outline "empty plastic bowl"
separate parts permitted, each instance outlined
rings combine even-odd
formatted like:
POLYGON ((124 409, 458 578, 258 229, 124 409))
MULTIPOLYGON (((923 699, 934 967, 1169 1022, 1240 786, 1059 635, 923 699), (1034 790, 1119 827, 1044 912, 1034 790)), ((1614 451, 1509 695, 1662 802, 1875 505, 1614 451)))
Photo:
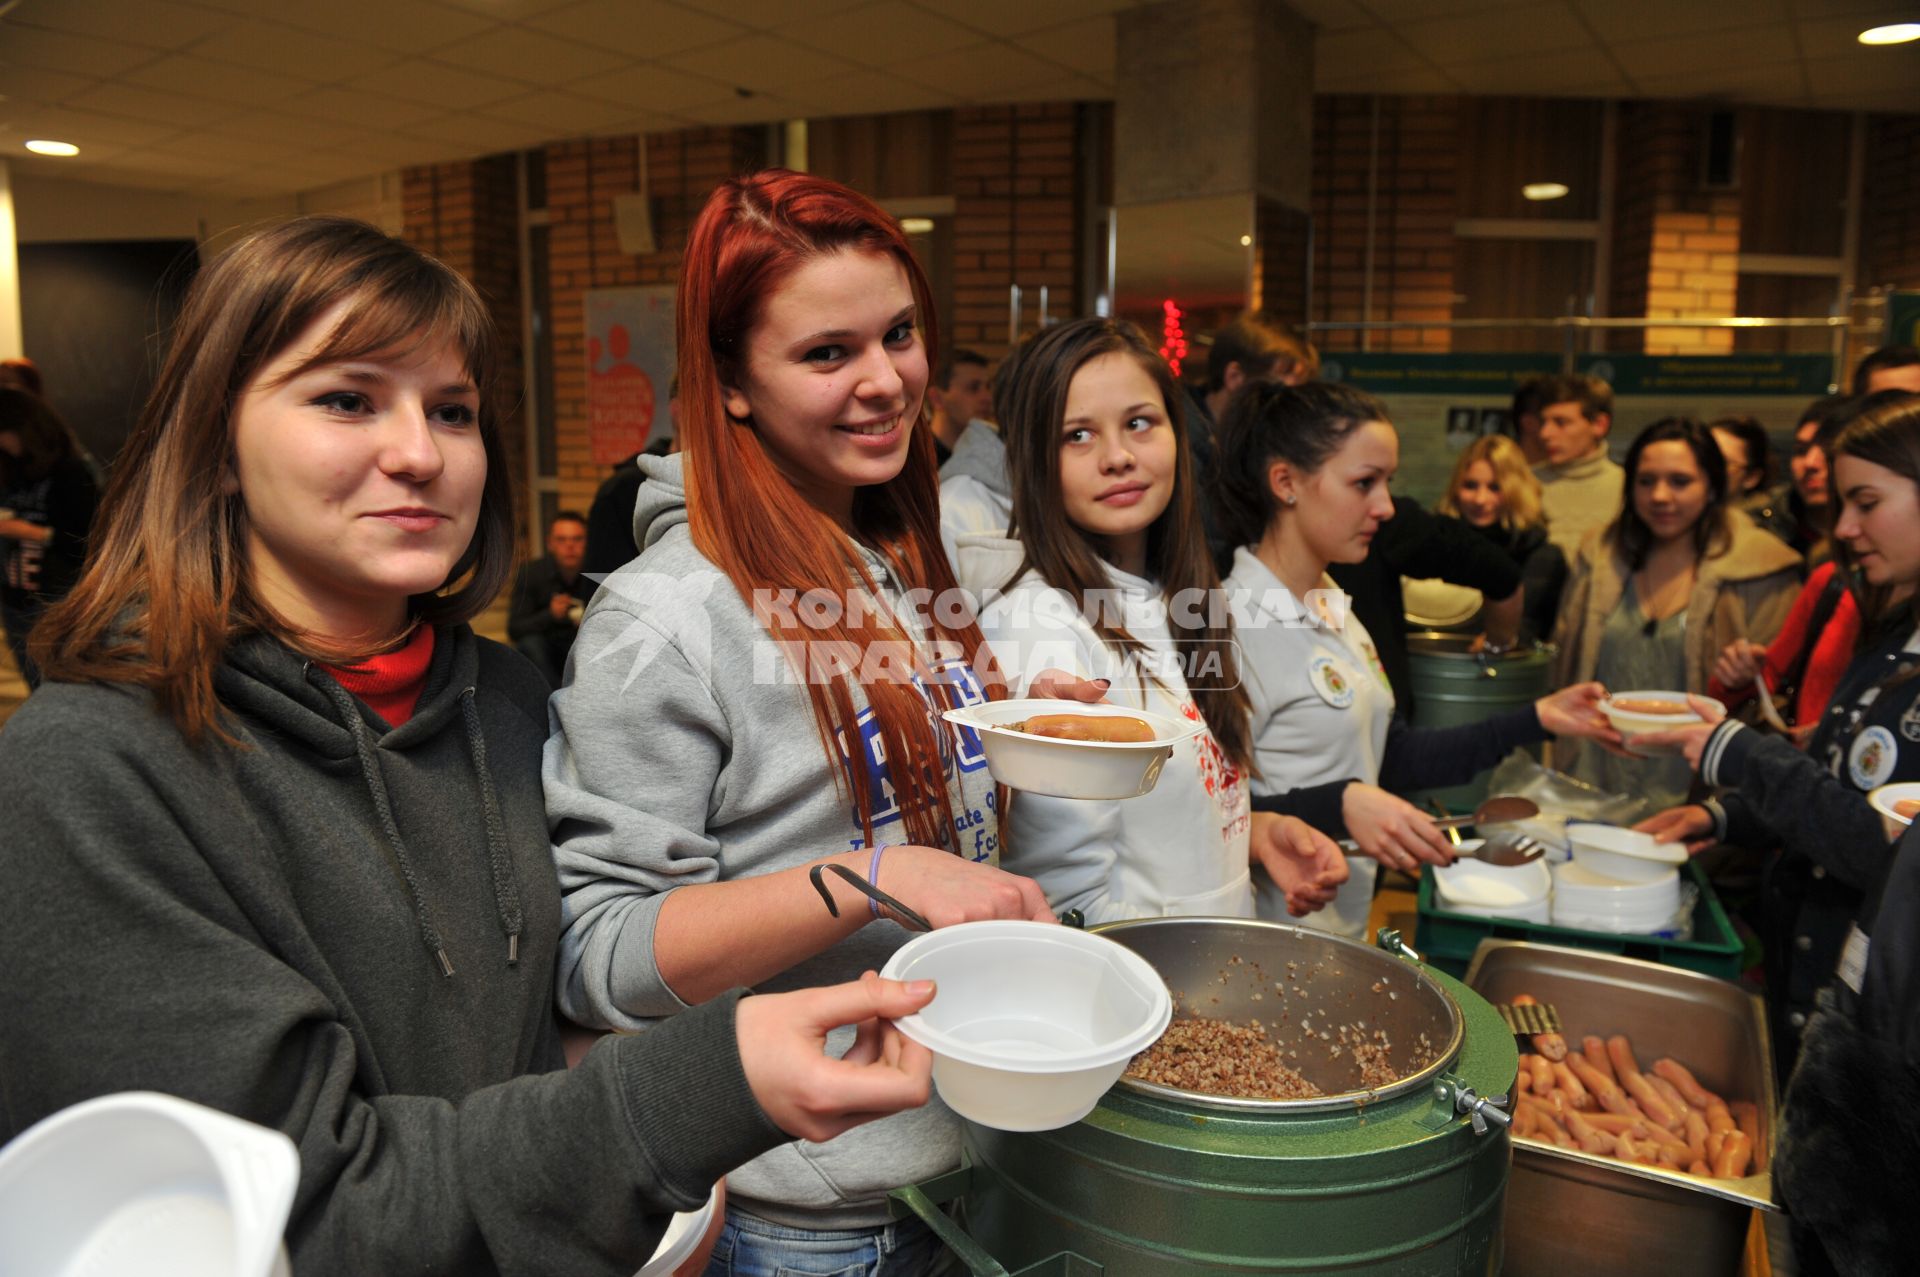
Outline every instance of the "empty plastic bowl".
POLYGON ((1145 959, 1120 944, 1074 928, 1024 921, 966 923, 917 936, 895 952, 881 974, 890 980, 936 980, 939 992, 923 1011, 898 1021, 900 1032, 934 1052, 933 1079, 943 1101, 964 1118, 1003 1131, 1039 1131, 1066 1126, 1084 1117, 1122 1074, 1133 1056, 1157 1040, 1172 1019, 1171 998, 1161 977, 1145 959))
MULTIPOLYGON (((1434 868, 1435 890, 1442 907, 1452 912, 1495 918, 1503 918, 1546 923, 1550 916, 1551 875, 1544 859, 1517 866, 1499 866, 1472 859, 1462 859, 1450 866, 1434 868)), ((1482 840, 1470 839, 1461 844, 1462 853, 1476 848, 1482 840)))
POLYGON ((1553 893, 1551 914, 1553 925, 1624 934, 1651 934, 1666 930, 1679 910, 1681 899, 1678 871, 1669 866, 1659 878, 1642 881, 1626 881, 1602 875, 1576 860, 1553 868, 1553 893))
POLYGON ((1031 698, 977 704, 947 711, 944 717, 979 734, 992 778, 1014 789, 1055 797, 1108 800, 1136 797, 1151 791, 1172 750, 1203 730, 1203 724, 1120 705, 1080 703, 1055 699, 1031 698), (1138 718, 1154 729, 1154 738, 1146 742, 1075 741, 1034 735, 1017 730, 1014 725, 1034 716, 1064 714, 1138 718))
POLYGON ((1646 882, 1664 878, 1689 859, 1684 846, 1676 842, 1660 842, 1649 834, 1615 826, 1586 822, 1569 822, 1566 827, 1574 861, 1604 877, 1629 882, 1646 882))
POLYGON ((650 1260, 639 1271, 634 1277, 667 1277, 694 1256, 714 1218, 717 1204, 717 1192, 710 1192, 706 1201, 697 1209, 675 1214, 650 1260))
POLYGON ((0 1273, 64 1277, 285 1277, 289 1270, 281 1241, 299 1177, 298 1154, 285 1135, 171 1096, 138 1092, 103 1097, 70 1107, 37 1123, 0 1152, 0 1273))

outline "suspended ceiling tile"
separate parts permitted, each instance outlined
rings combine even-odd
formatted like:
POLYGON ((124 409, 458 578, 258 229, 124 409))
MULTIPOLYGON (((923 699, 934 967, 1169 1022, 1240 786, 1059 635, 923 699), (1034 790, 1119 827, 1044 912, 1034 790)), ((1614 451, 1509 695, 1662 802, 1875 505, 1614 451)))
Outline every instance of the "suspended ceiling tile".
POLYGON ((102 37, 155 49, 177 49, 219 29, 230 20, 226 15, 199 7, 154 0, 34 0, 11 11, 10 18, 25 24, 76 34, 102 37))
POLYGON ((675 113, 677 117, 705 125, 732 125, 768 123, 805 116, 805 109, 783 96, 756 94, 750 98, 733 98, 685 108, 675 113))
POLYGON ((153 59, 156 51, 138 45, 94 36, 78 35, 31 25, 10 17, 0 21, 0 67, 46 70, 97 78, 113 77, 153 59))
POLYGON ((323 148, 344 143, 363 131, 350 124, 321 119, 313 116, 302 117, 273 111, 254 111, 234 114, 209 126, 207 131, 246 139, 276 142, 293 149, 323 148))
POLYGON ((1647 78, 1637 81, 1643 96, 1653 98, 1794 103, 1802 101, 1807 96, 1802 71, 1803 63, 1797 61, 1772 65, 1729 65, 1716 68, 1709 82, 1697 73, 1647 78))
POLYGON ((410 59, 355 78, 340 86, 344 89, 366 91, 447 111, 470 110, 526 93, 526 86, 493 76, 422 59, 410 59))
POLYGON ((1610 50, 1626 74, 1636 81, 1644 77, 1669 76, 1690 73, 1711 78, 1712 69, 1728 63, 1767 64, 1793 61, 1799 55, 1790 24, 1774 25, 1670 37, 1612 45, 1610 50))
POLYGON ((1116 20, 1112 15, 1104 15, 1023 35, 1016 41, 1019 46, 1049 61, 1090 76, 1110 77, 1115 74, 1116 20))
POLYGON ((626 68, 574 82, 568 86, 569 91, 644 111, 669 112, 686 105, 720 101, 735 95, 732 84, 652 64, 645 64, 626 68))
POLYGON ((794 86, 787 92, 792 99, 803 106, 810 117, 887 113, 948 107, 955 103, 955 98, 934 88, 904 80, 877 71, 859 71, 794 86))
POLYGON ((1349 30, 1323 33, 1316 38, 1314 62, 1316 81, 1349 81, 1371 77, 1389 83, 1402 71, 1418 68, 1431 69, 1430 64, 1410 47, 1387 32, 1379 30, 1349 30))
POLYGON ((1423 95, 1456 93, 1460 91, 1458 82, 1440 70, 1426 67, 1409 67, 1386 75, 1378 74, 1350 78, 1322 77, 1317 71, 1314 88, 1318 94, 1350 94, 1423 95))
POLYGON ((8 125, 15 130, 28 130, 26 137, 54 139, 74 143, 85 153, 90 146, 146 146, 176 134, 180 130, 174 125, 126 118, 64 107, 34 105, 8 113, 8 125))
POLYGON ((919 0, 920 6, 991 35, 1004 37, 1020 35, 1066 22, 1110 13, 1137 6, 1137 0, 946 0, 919 0))
POLYGON ((527 24, 554 35, 628 54, 635 58, 656 59, 734 38, 746 32, 743 26, 723 18, 659 0, 586 0, 530 18, 527 24))
POLYGON ((285 103, 286 110, 323 120, 366 128, 397 129, 409 124, 436 117, 443 112, 433 107, 356 89, 328 87, 315 89, 285 103))
POLYGON ((1862 49, 1857 56, 1808 60, 1804 63, 1812 95, 1829 96, 1851 91, 1866 93, 1895 92, 1905 89, 1909 94, 1910 110, 1920 110, 1920 44, 1890 49, 1862 49), (1901 55, 1876 57, 1866 56, 1873 53, 1901 55))
MULTIPOLYGON (((1790 0, 1790 7, 1796 17, 1803 19, 1841 16, 1877 19, 1880 24, 1914 20, 1912 3, 1899 0, 1790 0)), ((1876 25, 1876 21, 1861 21, 1862 29, 1876 25)))
POLYGON ((1110 91, 1090 78, 1063 73, 1056 79, 1040 84, 1005 89, 978 97, 976 101, 984 103, 1008 103, 1046 101, 1077 101, 1098 100, 1109 96, 1110 91))
POLYGON ((233 112, 230 105, 180 94, 163 92, 136 85, 117 83, 104 83, 91 86, 67 98, 64 104, 77 108, 191 128, 220 120, 233 112))
POLYGON ((852 62, 765 33, 755 34, 662 59, 663 64, 682 71, 758 92, 770 91, 854 69, 852 62))
POLYGON ((1394 33, 1434 63, 1441 66, 1491 60, 1502 57, 1579 48, 1588 50, 1597 61, 1603 57, 1585 27, 1563 5, 1541 6, 1527 10, 1523 18, 1508 9, 1453 16, 1425 22, 1397 24, 1394 33))
POLYGON ((173 55, 130 72, 123 79, 148 87, 248 106, 272 107, 289 101, 314 83, 300 77, 278 74, 182 55, 173 55))
POLYGON ((366 44, 337 39, 277 23, 255 21, 232 23, 194 45, 193 55, 276 74, 295 68, 303 79, 332 84, 398 62, 398 55, 366 44))
POLYGON ((990 43, 906 61, 890 69, 906 79, 950 93, 965 92, 969 101, 1000 100, 1001 95, 1020 91, 1032 100, 1046 96, 1041 87, 1058 82, 1064 77, 1061 68, 1005 43, 990 43))
POLYGON ((625 56, 524 28, 499 27, 434 51, 434 59, 539 85, 558 85, 618 67, 630 60, 625 56))
POLYGON ((1611 43, 1677 36, 1699 32, 1781 22, 1789 17, 1787 0, 1663 0, 1572 0, 1580 13, 1602 40, 1611 43))
POLYGON ((827 16, 860 5, 865 0, 683 0, 685 7, 723 18, 754 29, 767 29, 827 16))
POLYGON ((642 113, 628 117, 617 123, 586 130, 586 136, 620 136, 675 132, 686 127, 685 120, 670 116, 642 113))
POLYGON ((444 2, 501 22, 522 22, 572 2, 572 0, 444 0, 444 2))
POLYGON ((61 102, 101 81, 88 77, 26 67, 7 65, 0 54, 0 103, 40 102, 49 104, 61 102))
MULTIPOLYGON (((1859 33, 1878 22, 1855 17, 1826 17, 1814 20, 1799 19, 1794 25, 1800 40, 1802 56, 1812 59, 1844 56, 1854 54, 1875 57, 1894 55, 1914 49, 1914 45, 1884 46, 1862 46, 1857 39, 1859 33)), ((1910 11, 1906 16, 1907 20, 1920 20, 1920 15, 1910 11)))
POLYGON ((197 158, 227 158, 236 164, 272 162, 286 157, 288 148, 284 141, 245 139, 203 131, 198 131, 171 136, 162 148, 166 153, 197 158))
POLYGON ((542 126, 554 130, 552 137, 576 136, 591 130, 620 122, 634 114, 630 109, 603 101, 560 92, 542 92, 491 105, 486 109, 489 115, 524 124, 542 126))
POLYGON ((1502 9, 1510 10, 1519 7, 1542 8, 1564 4, 1564 0, 1361 0, 1364 7, 1384 25, 1390 26, 1502 9))
POLYGON ((498 18, 437 3, 421 3, 408 0, 330 0, 301 4, 270 0, 269 14, 290 26, 413 56, 482 33, 498 25, 498 18))
POLYGON ((403 130, 406 134, 461 147, 472 147, 484 154, 524 149, 536 146, 548 139, 549 131, 542 127, 495 119, 483 115, 462 112, 410 125, 403 130))
POLYGON ((819 51, 871 67, 884 68, 900 58, 904 51, 962 47, 983 42, 984 37, 975 31, 943 17, 888 0, 785 26, 774 32, 778 36, 819 51))
POLYGON ((1444 67, 1445 72, 1468 93, 1491 96, 1589 97, 1626 94, 1628 87, 1608 61, 1584 50, 1571 50, 1444 67))

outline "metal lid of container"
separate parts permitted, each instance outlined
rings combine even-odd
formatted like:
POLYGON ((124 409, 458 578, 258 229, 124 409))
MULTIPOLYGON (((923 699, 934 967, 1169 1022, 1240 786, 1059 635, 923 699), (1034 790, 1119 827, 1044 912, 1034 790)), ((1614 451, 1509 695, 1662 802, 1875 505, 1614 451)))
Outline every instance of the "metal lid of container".
POLYGON ((1553 645, 1539 642, 1523 643, 1505 652, 1494 654, 1474 650, 1481 636, 1432 630, 1420 630, 1407 633, 1406 639, 1409 652, 1424 656, 1486 664, 1528 659, 1543 659, 1554 654, 1557 649, 1553 645))
POLYGON ((1297 1099, 1241 1098, 1123 1078, 1120 1086, 1187 1105, 1249 1113, 1312 1113, 1357 1108, 1425 1088, 1454 1062, 1464 1044, 1464 1018, 1451 996, 1418 966, 1360 942, 1299 926, 1233 918, 1158 918, 1098 927, 1101 934, 1140 953, 1159 971, 1175 998, 1175 1013, 1245 1024, 1258 1020, 1281 1050, 1284 1062, 1322 1090, 1323 1095, 1297 1099), (1370 1082, 1352 1049, 1355 1042, 1366 1043, 1365 1057, 1390 1065, 1396 1076, 1390 1082, 1370 1082))

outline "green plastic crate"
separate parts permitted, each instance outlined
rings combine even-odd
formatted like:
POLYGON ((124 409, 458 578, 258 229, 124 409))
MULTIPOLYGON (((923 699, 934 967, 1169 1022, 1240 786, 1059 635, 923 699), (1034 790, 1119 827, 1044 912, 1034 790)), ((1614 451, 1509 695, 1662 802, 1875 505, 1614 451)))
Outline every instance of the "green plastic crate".
POLYGON ((1682 940, 1591 931, 1517 920, 1488 918, 1445 910, 1436 901, 1432 872, 1424 872, 1420 881, 1415 945, 1426 961, 1457 977, 1462 975, 1480 941, 1490 938, 1521 940, 1577 947, 1661 963, 1725 979, 1738 979, 1746 966, 1744 946, 1697 861, 1690 860, 1682 871, 1700 892, 1694 913, 1694 939, 1682 940))

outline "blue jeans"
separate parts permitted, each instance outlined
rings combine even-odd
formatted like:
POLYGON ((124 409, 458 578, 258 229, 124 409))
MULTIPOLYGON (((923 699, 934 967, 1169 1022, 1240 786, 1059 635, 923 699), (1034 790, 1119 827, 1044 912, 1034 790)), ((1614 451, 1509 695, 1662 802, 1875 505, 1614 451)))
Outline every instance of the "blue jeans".
POLYGON ((945 1269, 950 1257, 944 1245, 919 1219, 848 1230, 805 1230, 776 1224, 730 1208, 704 1277, 918 1277, 945 1269))

